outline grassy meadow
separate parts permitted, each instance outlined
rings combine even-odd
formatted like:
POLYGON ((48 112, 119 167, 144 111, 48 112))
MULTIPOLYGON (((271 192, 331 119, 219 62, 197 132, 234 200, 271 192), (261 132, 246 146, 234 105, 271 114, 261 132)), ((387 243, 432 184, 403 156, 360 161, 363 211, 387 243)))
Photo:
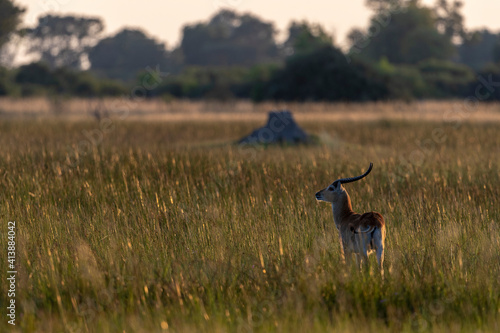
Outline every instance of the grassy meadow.
MULTIPOLYGON (((301 126, 320 140, 317 146, 240 148, 232 142, 265 123, 265 114, 254 117, 235 116, 222 120, 200 114, 192 118, 169 120, 72 119, 61 117, 0 117, 0 201, 1 231, 0 246, 0 300, 3 310, 0 331, 39 332, 410 332, 499 332, 500 324, 500 122, 463 119, 459 122, 446 122, 440 118, 407 120, 395 117, 331 119, 319 113, 315 116, 296 115, 301 126), (356 212, 377 210, 385 216, 387 227, 385 279, 377 274, 374 255, 370 266, 362 271, 341 264, 338 239, 329 204, 316 202, 314 194, 337 178, 359 175, 371 162, 375 165, 369 177, 346 186, 356 212), (7 221, 16 220, 17 267, 16 326, 7 325, 7 221)), ((364 105, 366 113, 376 105, 364 105)))

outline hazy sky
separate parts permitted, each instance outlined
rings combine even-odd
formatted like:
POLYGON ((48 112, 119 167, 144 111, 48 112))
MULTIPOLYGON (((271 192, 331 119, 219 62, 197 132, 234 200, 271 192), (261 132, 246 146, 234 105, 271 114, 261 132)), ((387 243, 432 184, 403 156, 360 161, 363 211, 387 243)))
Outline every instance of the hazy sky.
MULTIPOLYGON (((352 27, 365 27, 371 12, 364 6, 365 0, 289 0, 285 1, 267 0, 120 0, 15 0, 15 2, 27 8, 24 18, 25 23, 31 25, 35 23, 39 15, 50 12, 61 14, 76 14, 102 17, 106 25, 106 33, 111 34, 126 26, 133 27, 141 27, 151 35, 167 43, 169 49, 179 42, 180 34, 183 25, 207 19, 221 8, 229 8, 241 12, 251 12, 265 20, 274 21, 276 27, 283 32, 292 19, 299 20, 304 19, 322 24, 328 32, 333 33, 337 43, 342 45, 345 41, 345 36, 352 27)), ((500 11, 500 0, 465 0, 464 12, 468 28, 486 27, 493 30, 500 30, 500 21, 497 16, 500 11)), ((427 4, 434 4, 436 0, 422 0, 427 4)))

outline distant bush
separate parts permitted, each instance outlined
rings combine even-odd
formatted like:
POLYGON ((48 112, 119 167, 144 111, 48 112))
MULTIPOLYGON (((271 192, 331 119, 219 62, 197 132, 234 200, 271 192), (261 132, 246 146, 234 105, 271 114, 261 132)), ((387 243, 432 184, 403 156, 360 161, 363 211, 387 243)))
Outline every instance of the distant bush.
POLYGON ((378 63, 372 65, 375 72, 375 76, 381 86, 382 85, 387 91, 387 99, 405 100, 407 101, 424 97, 425 95, 425 83, 419 71, 412 66, 404 65, 394 65, 388 62, 386 58, 382 58, 378 63))
MULTIPOLYGON (((45 95, 52 95, 56 94, 61 95, 83 97, 106 96, 114 96, 126 94, 128 90, 126 86, 121 82, 97 78, 89 72, 80 72, 72 70, 66 68, 50 69, 49 66, 43 63, 31 63, 33 64, 24 65, 18 68, 14 77, 14 81, 18 86, 22 96, 45 95)), ((0 86, 1 84, 1 73, 0 75, 0 86)))
MULTIPOLYGON (((496 82, 500 82, 500 65, 492 65, 476 73, 466 66, 452 62, 432 59, 422 61, 415 65, 399 64, 392 64, 385 57, 374 63, 356 57, 348 63, 344 54, 338 49, 332 46, 327 46, 308 52, 301 52, 291 56, 281 65, 273 64, 259 65, 251 68, 235 67, 186 67, 178 74, 155 77, 151 71, 138 74, 136 85, 145 87, 145 98, 160 97, 168 101, 176 98, 225 100, 238 99, 250 99, 257 102, 267 100, 298 101, 349 101, 398 100, 460 98, 477 95, 476 91, 479 85, 486 83, 486 87, 481 90, 483 100, 500 100, 500 88, 496 82)), ((13 70, 0 68, 0 96, 10 95, 15 96, 68 96, 87 97, 118 96, 130 94, 132 86, 119 81, 97 78, 92 72, 86 71, 80 72, 66 68, 51 69, 45 63, 32 63, 13 70)))
POLYGON ((11 72, 5 68, 4 67, 0 67, 0 96, 14 95, 16 92, 16 88, 15 84, 12 83, 11 76, 11 72))
MULTIPOLYGON (((236 67, 228 68, 186 67, 183 72, 177 75, 168 76, 162 79, 157 88, 149 92, 149 96, 161 96, 166 95, 178 98, 200 99, 205 98, 210 99, 225 100, 235 98, 248 98, 250 93, 248 85, 248 77, 249 69, 236 67)), ((144 81, 144 76, 141 76, 140 82, 144 81)))
POLYGON ((288 58, 283 69, 274 72, 265 89, 264 99, 307 101, 323 100, 334 101, 347 100, 360 101, 383 99, 387 97, 387 89, 371 76, 371 69, 365 64, 358 62, 349 64, 341 51, 333 46, 329 46, 307 53, 302 53, 288 58))
POLYGON ((427 89, 425 97, 430 98, 449 98, 461 96, 465 96, 467 94, 469 85, 475 81, 475 76, 473 71, 465 65, 457 64, 449 61, 445 61, 430 59, 432 60, 425 60, 417 65, 417 69, 419 70, 426 85, 427 89))
POLYGON ((500 101, 500 64, 493 64, 486 67, 477 73, 477 79, 469 84, 468 89, 468 97, 474 97, 481 101, 500 101))
POLYGON ((389 93, 387 98, 392 99, 409 100, 416 99, 434 99, 464 97, 467 95, 471 83, 475 80, 473 71, 466 66, 447 61, 431 59, 422 61, 416 65, 393 65, 384 58, 377 63, 373 65, 379 76, 378 80, 381 80, 382 85, 386 87, 389 93))
POLYGON ((32 63, 30 64, 19 67, 18 71, 15 77, 15 82, 19 84, 38 85, 49 87, 57 86, 57 80, 51 71, 48 65, 41 63, 32 63))
MULTIPOLYGON (((432 59, 421 61, 416 65, 400 64, 396 65, 383 58, 377 62, 369 62, 356 57, 349 62, 341 50, 328 45, 318 49, 289 56, 283 65, 270 64, 257 66, 250 68, 233 67, 229 68, 187 67, 179 74, 160 79, 157 88, 148 91, 148 97, 164 96, 168 99, 177 98, 226 100, 236 98, 250 99, 257 102, 265 100, 304 101, 333 101, 408 100, 430 98, 435 99, 465 97, 469 94, 471 83, 475 81, 475 73, 466 66, 452 62, 432 59)), ((144 82, 151 74, 146 72, 139 76, 139 82, 144 82)))
POLYGON ((115 96, 113 97, 120 96, 130 94, 130 89, 128 89, 126 85, 119 81, 113 80, 104 80, 100 79, 99 84, 99 96, 115 96))
POLYGON ((276 72, 282 69, 278 66, 273 64, 271 65, 262 65, 256 66, 249 70, 246 76, 246 83, 242 86, 242 90, 246 90, 246 94, 243 93, 239 94, 249 98, 255 101, 259 101, 263 100, 267 97, 267 93, 269 82, 276 72))

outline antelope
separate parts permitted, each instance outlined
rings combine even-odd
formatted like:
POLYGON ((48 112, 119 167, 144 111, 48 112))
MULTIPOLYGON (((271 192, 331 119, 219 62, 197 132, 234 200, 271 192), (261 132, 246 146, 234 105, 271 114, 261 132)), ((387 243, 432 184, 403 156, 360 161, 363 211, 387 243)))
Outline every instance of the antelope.
POLYGON ((350 197, 342 184, 357 181, 367 176, 372 171, 373 163, 370 163, 368 170, 363 174, 359 176, 350 178, 342 178, 335 181, 326 188, 316 193, 316 200, 330 202, 332 205, 334 224, 339 232, 341 245, 341 253, 343 262, 349 261, 354 253, 360 266, 363 260, 366 262, 369 254, 376 251, 377 261, 382 275, 383 275, 384 245, 386 232, 385 223, 383 216, 376 212, 370 212, 362 214, 355 213, 352 209, 350 197))

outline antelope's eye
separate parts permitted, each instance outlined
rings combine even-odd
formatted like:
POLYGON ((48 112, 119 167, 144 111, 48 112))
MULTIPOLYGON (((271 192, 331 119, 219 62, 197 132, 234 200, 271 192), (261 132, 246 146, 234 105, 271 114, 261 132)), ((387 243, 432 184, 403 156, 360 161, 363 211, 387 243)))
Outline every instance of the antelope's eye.
POLYGON ((330 191, 334 191, 334 187, 332 186, 331 186, 327 189, 330 191))

